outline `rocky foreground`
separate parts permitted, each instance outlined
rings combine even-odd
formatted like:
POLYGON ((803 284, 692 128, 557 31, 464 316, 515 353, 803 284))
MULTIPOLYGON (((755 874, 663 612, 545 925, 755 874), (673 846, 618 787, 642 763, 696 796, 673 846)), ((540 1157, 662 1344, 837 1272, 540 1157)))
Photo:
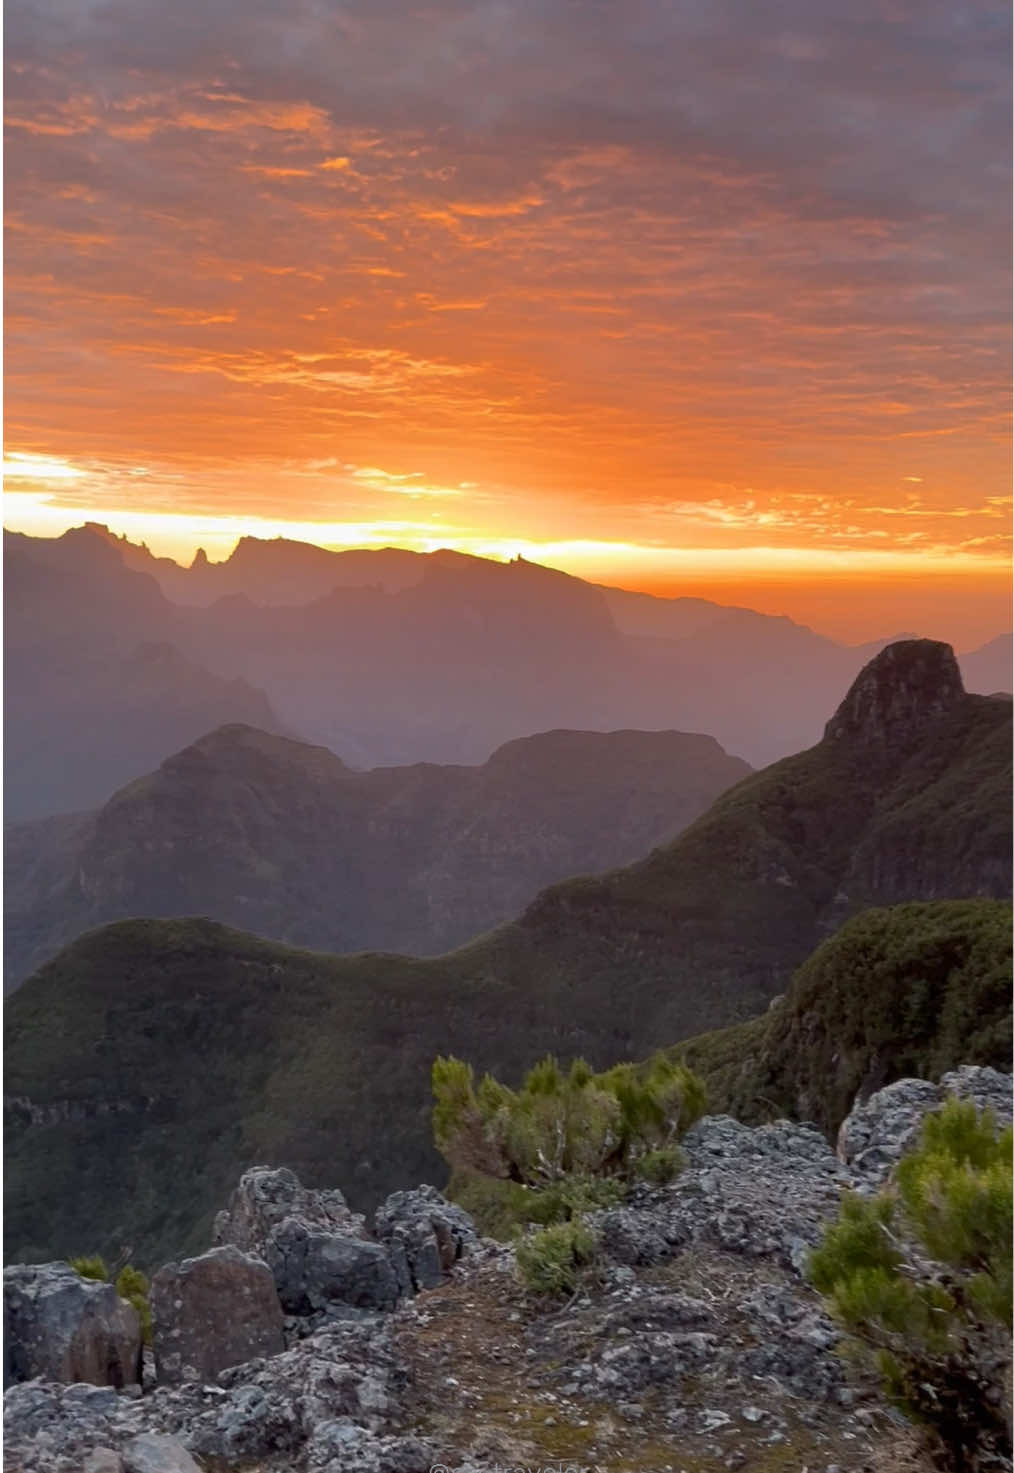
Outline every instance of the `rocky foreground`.
POLYGON ((927 1112, 953 1091, 1010 1118, 1011 1077, 968 1067, 935 1084, 907 1079, 880 1091, 846 1118, 835 1153, 817 1129, 784 1121, 752 1129, 721 1115, 700 1120, 683 1141, 688 1166, 670 1187, 640 1190, 623 1206, 590 1217, 601 1243, 599 1263, 586 1288, 567 1304, 539 1302, 523 1291, 510 1247, 478 1238, 468 1217, 429 1187, 389 1197, 369 1229, 336 1192, 309 1192, 290 1172, 252 1168, 215 1224, 217 1245, 201 1257, 166 1266, 153 1280, 154 1355, 141 1355, 136 1317, 107 1284, 87 1283, 62 1265, 15 1265, 5 1271, 5 1337, 12 1385, 5 1394, 5 1465, 11 1473, 416 1473, 429 1469, 488 1470, 518 1465, 705 1473, 727 1469, 897 1473, 922 1467, 904 1421, 850 1375, 835 1350, 838 1333, 802 1276, 805 1259, 846 1188, 873 1191, 885 1181, 927 1112))

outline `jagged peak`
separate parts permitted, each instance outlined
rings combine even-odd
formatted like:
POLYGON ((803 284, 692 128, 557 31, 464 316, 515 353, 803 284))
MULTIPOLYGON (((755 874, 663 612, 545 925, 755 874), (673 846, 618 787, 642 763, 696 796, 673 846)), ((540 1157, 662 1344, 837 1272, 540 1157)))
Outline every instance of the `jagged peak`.
POLYGON ((885 746, 910 736, 929 722, 947 713, 965 698, 964 685, 953 649, 946 643, 924 639, 911 639, 892 643, 880 651, 860 672, 825 730, 825 740, 848 740, 871 746, 885 746))

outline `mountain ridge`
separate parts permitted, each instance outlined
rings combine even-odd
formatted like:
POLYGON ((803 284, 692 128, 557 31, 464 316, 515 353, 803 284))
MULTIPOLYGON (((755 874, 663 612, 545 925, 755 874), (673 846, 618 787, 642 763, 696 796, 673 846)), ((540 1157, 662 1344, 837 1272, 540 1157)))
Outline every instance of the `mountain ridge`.
MULTIPOLYGON (((168 644, 217 680, 245 680, 271 710, 257 721, 332 750, 355 767, 482 763, 506 740, 548 730, 670 729, 709 732, 730 752, 759 767, 817 741, 830 707, 873 651, 870 646, 845 647, 789 620, 696 600, 666 600, 604 588, 524 560, 504 564, 448 551, 422 555, 395 549, 334 553, 306 544, 245 539, 226 565, 197 560, 196 579, 218 579, 206 604, 174 602, 180 580, 192 574, 93 526, 51 540, 5 534, 8 721, 25 763, 9 765, 9 813, 26 818, 89 807, 217 722, 211 719, 160 744, 153 734, 131 743, 131 723, 117 719, 115 680, 93 681, 95 669, 111 671, 140 642, 168 644), (86 726, 108 785, 82 780, 71 727, 86 726), (46 690, 38 689, 37 671, 47 671, 46 690), (233 564, 225 584, 214 571, 233 564)), ((970 658, 988 693, 1003 684, 1003 642, 970 658)), ((217 718, 251 720, 251 707, 240 704, 217 718)))
MULTIPOLYGON (((7 1086, 13 1095, 8 1144, 10 1242, 24 1248, 38 1238, 36 1223, 50 1221, 66 1234, 88 1213, 98 1241, 125 1221, 150 1247, 192 1227, 241 1165, 264 1159, 290 1165, 312 1182, 340 1177, 360 1201, 373 1201, 404 1180, 431 1177, 428 1075, 433 1056, 454 1052, 509 1082, 541 1053, 584 1057, 599 1068, 760 1014, 819 943, 854 913, 891 901, 1010 895, 1010 702, 959 694, 942 710, 924 676, 929 669, 952 691, 954 655, 945 647, 913 642, 876 657, 903 692, 916 729, 876 747, 846 734, 741 780, 680 836, 629 868, 549 887, 515 920, 445 956, 427 959, 367 953, 334 958, 262 941, 206 920, 122 921, 83 936, 32 976, 8 1004, 7 1086), (398 1119, 396 1138, 383 1145, 377 1123, 398 1119)), ((857 703, 867 714, 867 738, 880 723, 880 708, 857 703)))
POLYGON ((330 951, 387 950, 430 954, 447 950, 506 920, 549 881, 625 863, 674 835, 751 769, 704 735, 670 732, 549 732, 507 743, 477 768, 420 764, 355 772, 328 749, 234 723, 210 732, 114 794, 104 806, 62 831, 50 821, 17 826, 5 836, 9 884, 4 906, 7 989, 78 932, 121 917, 203 913, 263 935, 330 951))

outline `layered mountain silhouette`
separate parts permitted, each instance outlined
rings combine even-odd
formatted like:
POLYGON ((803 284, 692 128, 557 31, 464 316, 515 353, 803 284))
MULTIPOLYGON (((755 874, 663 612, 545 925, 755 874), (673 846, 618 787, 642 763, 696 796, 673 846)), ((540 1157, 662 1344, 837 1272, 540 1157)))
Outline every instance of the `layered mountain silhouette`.
POLYGON ((328 957, 260 940, 207 920, 128 920, 85 934, 34 974, 9 1003, 6 1067, 9 1101, 7 1230, 10 1250, 28 1257, 80 1250, 83 1223, 93 1250, 125 1235, 143 1258, 205 1241, 209 1215, 242 1165, 264 1160, 292 1166, 309 1181, 342 1180, 361 1204, 439 1169, 429 1144, 429 1069, 435 1054, 457 1053, 511 1081, 543 1050, 603 1066, 758 1014, 785 988, 795 968, 847 918, 870 906, 933 898, 1009 897, 1011 882, 1011 703, 966 694, 950 647, 913 640, 884 649, 859 675, 816 746, 739 782, 680 836, 635 865, 546 889, 515 921, 446 956, 424 959, 375 954, 328 957))
POLYGON ((448 950, 516 914, 545 886, 568 876, 627 863, 674 836, 751 769, 708 737, 671 732, 548 733, 507 743, 480 767, 419 766, 354 772, 329 750, 232 724, 212 732, 122 790, 94 814, 9 825, 5 837, 5 972, 7 989, 81 931, 121 917, 201 914, 294 944, 334 951, 373 949, 429 954, 448 950))
MULTIPOLYGON (((876 647, 845 648, 792 621, 694 599, 660 599, 608 589, 520 560, 503 564, 446 551, 425 555, 395 549, 335 553, 298 543, 244 538, 221 565, 199 557, 188 570, 91 525, 51 541, 7 535, 7 604, 8 812, 11 817, 39 817, 94 805, 216 724, 238 720, 327 746, 351 766, 370 767, 425 762, 479 764, 508 740, 551 729, 701 731, 755 766, 816 741, 827 712, 876 647), (125 677, 118 665, 142 643, 173 646, 189 667, 217 680, 217 710, 195 725, 169 727, 160 743, 150 735, 176 704, 170 680, 161 704, 152 697, 144 731, 137 702, 116 705, 125 677), (76 725, 89 734, 92 755, 82 762, 76 725)), ((995 659, 982 657, 970 667, 984 694, 998 689, 995 659)))
POLYGON ((266 695, 247 681, 208 670, 195 649, 189 654, 172 641, 173 609, 152 579, 127 569, 115 549, 85 531, 49 541, 5 533, 5 690, 4 795, 7 820, 64 813, 96 805, 124 782, 149 770, 172 750, 225 722, 246 722, 271 730, 282 730, 266 695))

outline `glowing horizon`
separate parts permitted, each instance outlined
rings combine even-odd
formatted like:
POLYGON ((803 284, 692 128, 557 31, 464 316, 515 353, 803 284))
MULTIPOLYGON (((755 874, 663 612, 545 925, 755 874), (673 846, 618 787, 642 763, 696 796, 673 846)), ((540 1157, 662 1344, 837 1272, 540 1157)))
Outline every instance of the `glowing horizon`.
POLYGON ((593 7, 577 36, 569 10, 442 0, 425 12, 352 0, 338 13, 299 0, 272 13, 223 0, 212 27, 192 0, 122 16, 112 32, 103 8, 12 0, 7 27, 7 525, 50 535, 89 518, 187 559, 200 543, 219 556, 247 528, 335 546, 394 544, 529 557, 596 579, 652 591, 724 589, 728 600, 779 611, 850 638, 938 618, 970 632, 1008 628, 1010 533, 1009 212, 1005 11, 984 5, 955 30, 933 8, 898 14, 877 4, 746 7, 732 30, 721 7, 593 7))

